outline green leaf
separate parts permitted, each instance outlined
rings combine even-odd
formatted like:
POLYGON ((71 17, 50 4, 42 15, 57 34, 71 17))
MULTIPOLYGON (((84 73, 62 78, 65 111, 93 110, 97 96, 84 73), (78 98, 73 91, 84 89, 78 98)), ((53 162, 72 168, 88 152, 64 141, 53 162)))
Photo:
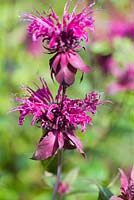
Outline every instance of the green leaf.
POLYGON ((49 172, 45 171, 44 176, 45 177, 43 177, 45 182, 49 188, 53 188, 56 178, 57 177, 53 174, 49 172))
POLYGON ((70 184, 69 185, 73 184, 78 176, 79 169, 77 168, 75 168, 71 170, 66 176, 63 181, 66 183, 70 184))
POLYGON ((104 186, 100 186, 99 184, 98 188, 99 186, 99 193, 98 200, 109 200, 110 197, 113 196, 112 192, 110 191, 108 187, 104 186))
POLYGON ((46 169, 51 162, 54 158, 54 156, 51 157, 44 160, 41 160, 41 164, 42 164, 44 170, 46 170, 46 169))

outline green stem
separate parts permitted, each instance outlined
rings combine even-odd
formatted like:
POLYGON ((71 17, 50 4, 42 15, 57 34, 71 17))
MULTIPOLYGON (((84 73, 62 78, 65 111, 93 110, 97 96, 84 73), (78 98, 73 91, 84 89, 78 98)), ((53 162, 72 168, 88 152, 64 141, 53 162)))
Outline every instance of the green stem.
POLYGON ((63 195, 61 194, 60 193, 59 200, 62 200, 63 195))
POLYGON ((53 192, 52 200, 56 200, 57 193, 58 189, 58 186, 60 179, 62 168, 62 152, 63 151, 59 150, 58 155, 58 160, 57 173, 56 180, 53 192))

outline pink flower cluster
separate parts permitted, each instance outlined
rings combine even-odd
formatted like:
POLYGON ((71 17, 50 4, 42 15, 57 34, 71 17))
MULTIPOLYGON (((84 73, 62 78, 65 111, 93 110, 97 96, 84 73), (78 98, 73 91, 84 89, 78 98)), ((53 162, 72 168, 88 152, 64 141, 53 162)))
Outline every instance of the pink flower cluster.
POLYGON ((96 107, 100 104, 104 103, 106 101, 101 101, 97 92, 93 91, 86 95, 84 99, 71 99, 66 96, 62 97, 63 88, 61 85, 59 88, 58 93, 55 99, 53 97, 44 79, 41 78, 42 87, 37 89, 38 90, 33 90, 28 87, 23 87, 31 96, 21 98, 17 98, 14 100, 21 102, 20 106, 13 108, 12 111, 16 111, 16 110, 20 111, 19 124, 22 125, 24 121, 26 115, 32 115, 33 117, 31 123, 32 126, 36 121, 43 130, 44 134, 40 140, 36 151, 34 155, 33 154, 33 159, 43 160, 51 156, 56 153, 59 149, 63 148, 68 149, 72 149, 77 148, 81 154, 85 154, 84 153, 81 142, 74 132, 77 128, 79 124, 82 128, 83 133, 86 129, 86 123, 91 125, 92 117, 96 112, 96 107))
POLYGON ((38 143, 37 148, 32 158, 38 160, 44 160, 54 155, 63 148, 66 149, 78 149, 81 154, 84 155, 82 144, 75 131, 80 126, 83 132, 85 132, 87 124, 91 125, 93 116, 96 113, 98 105, 107 102, 107 101, 100 100, 100 96, 98 92, 94 91, 86 95, 84 99, 71 99, 66 94, 67 87, 73 83, 75 78, 75 74, 78 69, 84 72, 89 72, 90 70, 76 51, 77 49, 81 48, 80 43, 84 39, 87 43, 89 39, 87 29, 94 30, 93 25, 94 20, 91 16, 92 12, 90 9, 93 4, 90 5, 82 9, 81 13, 76 13, 76 10, 80 2, 79 0, 73 9, 71 14, 68 12, 70 4, 72 0, 68 0, 65 6, 63 14, 62 22, 61 22, 52 7, 49 14, 45 12, 39 13, 37 10, 38 17, 31 14, 23 14, 23 18, 31 23, 28 27, 29 32, 35 42, 38 38, 42 38, 44 48, 48 50, 49 53, 56 53, 49 61, 52 79, 54 74, 56 79, 60 84, 56 97, 54 98, 44 79, 40 78, 43 87, 38 87, 34 90, 26 86, 22 88, 28 93, 28 96, 20 98, 18 97, 14 99, 21 104, 11 110, 20 112, 19 121, 19 125, 23 125, 26 116, 32 116, 31 125, 37 124, 43 131, 43 135, 38 143))
POLYGON ((93 4, 90 5, 84 8, 81 12, 77 14, 76 11, 77 6, 78 7, 79 3, 77 3, 73 10, 71 14, 70 15, 68 11, 71 1, 72 0, 68 0, 68 1, 65 6, 62 19, 62 22, 60 22, 59 18, 54 11, 51 7, 50 12, 48 15, 44 10, 41 14, 38 10, 37 13, 39 17, 38 17, 32 14, 24 14, 22 15, 23 19, 32 23, 28 26, 28 30, 31 35, 32 33, 32 37, 35 42, 39 37, 43 37, 43 42, 48 41, 48 47, 45 47, 49 50, 53 52, 63 52, 69 49, 72 49, 79 48, 79 42, 82 40, 86 40, 87 43, 88 41, 88 33, 86 29, 87 28, 91 30, 92 32, 94 29, 93 24, 94 20, 93 19, 90 15, 93 13, 90 9, 93 4))
POLYGON ((58 185, 58 192, 62 195, 68 192, 70 188, 69 184, 66 183, 62 181, 60 181, 58 185))
POLYGON ((90 70, 76 51, 81 47, 80 43, 82 40, 89 41, 87 29, 94 31, 94 27, 93 25, 94 21, 91 15, 93 11, 89 9, 95 4, 92 4, 82 9, 82 11, 76 14, 76 10, 79 5, 79 0, 69 15, 69 8, 72 0, 68 0, 64 8, 63 16, 62 18, 62 22, 60 22, 59 18, 55 12, 51 7, 49 15, 45 11, 41 12, 37 11, 36 12, 38 16, 28 13, 22 15, 23 19, 30 22, 30 24, 28 27, 28 31, 32 36, 34 42, 39 38, 42 38, 43 46, 49 53, 57 53, 51 58, 50 63, 51 75, 55 74, 54 75, 57 81, 62 84, 69 86, 74 82, 75 76, 77 69, 81 70, 83 72, 90 72, 90 70))
POLYGON ((131 21, 129 21, 125 19, 118 19, 118 21, 116 17, 116 20, 112 20, 110 24, 110 37, 116 37, 114 36, 124 37, 128 37, 132 39, 134 39, 134 23, 131 21))
POLYGON ((134 64, 129 64, 125 69, 116 71, 116 74, 117 80, 109 85, 108 90, 109 93, 114 93, 120 91, 133 90, 134 88, 134 64))
POLYGON ((119 169, 121 177, 120 182, 121 182, 121 186, 120 188, 121 194, 115 195, 110 198, 110 200, 134 200, 134 167, 133 167, 129 176, 128 178, 127 176, 122 169, 119 169))
POLYGON ((53 80, 53 73, 55 76, 56 80, 60 83, 64 85, 70 85, 74 82, 76 71, 77 73, 77 69, 81 70, 83 72, 90 72, 91 70, 84 62, 80 56, 79 55, 79 54, 74 51, 70 50, 70 51, 63 53, 58 53, 53 57, 51 58, 49 64, 50 62, 51 76, 53 80))

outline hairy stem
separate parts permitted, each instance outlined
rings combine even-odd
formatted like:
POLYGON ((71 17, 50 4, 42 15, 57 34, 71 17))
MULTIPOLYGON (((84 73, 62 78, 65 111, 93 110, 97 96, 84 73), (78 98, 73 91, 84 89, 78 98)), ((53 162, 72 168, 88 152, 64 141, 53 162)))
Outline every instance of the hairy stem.
POLYGON ((62 150, 59 150, 58 155, 58 160, 57 173, 56 180, 53 192, 52 200, 56 200, 57 193, 58 189, 58 186, 60 179, 62 167, 62 150))

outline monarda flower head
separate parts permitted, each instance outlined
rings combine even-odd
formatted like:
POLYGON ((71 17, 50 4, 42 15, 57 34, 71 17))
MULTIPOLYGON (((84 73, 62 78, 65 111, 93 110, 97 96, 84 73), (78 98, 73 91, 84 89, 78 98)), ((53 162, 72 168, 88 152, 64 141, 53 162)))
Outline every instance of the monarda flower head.
POLYGON ((118 36, 119 37, 127 37, 131 39, 134 39, 134 23, 132 22, 127 21, 126 19, 119 20, 118 21, 116 17, 116 21, 114 18, 113 22, 112 20, 110 25, 111 27, 110 34, 109 34, 111 38, 113 38, 118 36))
POLYGON ((122 91, 130 90, 134 90, 134 64, 132 63, 130 64, 129 64, 124 68, 126 69, 120 70, 118 68, 118 73, 116 73, 117 80, 116 81, 111 83, 108 88, 108 92, 110 93, 114 93, 122 91))
POLYGON ((131 171, 129 176, 128 177, 122 169, 119 169, 120 175, 121 176, 120 181, 121 185, 120 188, 121 194, 118 194, 111 197, 110 200, 134 200, 134 165, 131 171))
POLYGON ((64 89, 62 85, 59 88, 58 93, 55 99, 53 97, 44 79, 41 78, 42 86, 40 89, 38 86, 37 90, 33 90, 28 87, 22 87, 29 93, 29 97, 18 98, 14 99, 22 103, 20 105, 12 109, 12 111, 16 111, 16 110, 20 111, 19 124, 22 126, 26 115, 32 115, 33 117, 31 122, 31 126, 38 122, 39 127, 43 129, 43 135, 41 138, 37 147, 37 149, 32 158, 39 160, 43 160, 55 154, 59 150, 63 148, 66 149, 73 149, 77 148, 80 152, 80 153, 84 155, 82 144, 80 140, 76 135, 75 131, 79 124, 82 128, 83 133, 86 129, 86 124, 91 124, 92 120, 92 116, 96 113, 96 109, 97 105, 105 102, 101 101, 97 92, 93 91, 86 95, 84 99, 71 99, 66 96, 64 92, 64 89))
POLYGON ((30 22, 30 24, 28 27, 28 32, 31 34, 34 41, 41 37, 42 39, 44 48, 48 50, 49 53, 55 53, 54 57, 50 61, 51 76, 54 74, 56 79, 60 84, 69 85, 73 83, 77 69, 81 70, 83 72, 89 72, 90 68, 86 65, 82 59, 76 51, 83 46, 80 45, 81 40, 85 40, 87 43, 89 40, 87 29, 94 31, 93 21, 94 21, 91 15, 93 11, 90 9, 93 4, 90 5, 82 9, 82 11, 76 14, 76 10, 79 5, 80 1, 78 1, 70 14, 68 12, 70 4, 72 0, 68 0, 64 8, 63 16, 61 21, 52 8, 50 8, 50 12, 48 15, 45 11, 41 12, 36 11, 38 16, 31 14, 23 14, 23 19, 30 22))

